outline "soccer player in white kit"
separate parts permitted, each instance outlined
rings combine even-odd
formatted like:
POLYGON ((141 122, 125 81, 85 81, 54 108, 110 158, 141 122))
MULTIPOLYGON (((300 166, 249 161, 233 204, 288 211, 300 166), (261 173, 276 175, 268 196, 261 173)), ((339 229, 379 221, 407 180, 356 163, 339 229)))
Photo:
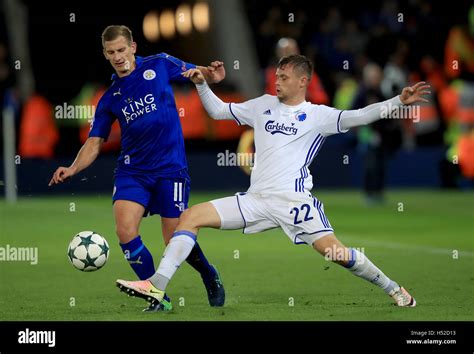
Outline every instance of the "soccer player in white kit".
POLYGON ((427 101, 423 96, 429 94, 429 86, 422 82, 403 89, 400 95, 386 101, 370 105, 362 109, 343 111, 323 105, 315 105, 305 101, 306 89, 312 73, 312 63, 303 55, 292 55, 281 58, 276 73, 277 96, 266 95, 241 103, 224 103, 211 91, 199 69, 192 69, 182 74, 195 83, 203 105, 213 119, 234 119, 237 123, 251 126, 255 129, 256 166, 252 171, 250 188, 244 193, 195 205, 181 214, 178 226, 166 249, 155 275, 144 281, 133 281, 117 280, 117 286, 130 295, 143 298, 152 303, 160 302, 170 279, 194 246, 199 229, 204 227, 219 228, 225 230, 243 229, 244 234, 255 233, 280 227, 294 243, 306 243, 328 259, 345 267, 352 273, 380 287, 395 301, 396 305, 404 307, 415 307, 416 301, 404 288, 389 278, 362 253, 355 249, 345 247, 336 237, 329 221, 325 215, 323 203, 311 194, 312 177, 308 168, 329 135, 347 132, 350 128, 371 123, 382 118, 389 118, 394 111, 410 104, 427 101))

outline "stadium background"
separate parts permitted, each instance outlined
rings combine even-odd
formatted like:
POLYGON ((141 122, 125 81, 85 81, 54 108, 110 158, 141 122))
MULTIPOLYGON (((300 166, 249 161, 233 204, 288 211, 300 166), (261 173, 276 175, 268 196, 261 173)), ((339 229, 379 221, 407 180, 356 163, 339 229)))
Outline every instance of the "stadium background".
MULTIPOLYGON (((345 109, 360 108, 352 103, 362 82, 364 66, 373 61, 391 75, 385 78, 383 95, 393 97, 401 86, 422 78, 434 86, 434 112, 429 112, 435 122, 429 133, 418 133, 413 122, 399 122, 404 140, 396 143, 395 153, 387 161, 387 182, 389 186, 416 186, 420 187, 463 186, 467 183, 458 167, 446 164, 453 157, 447 153, 457 142, 460 109, 468 110, 472 120, 472 107, 460 107, 461 83, 472 82, 472 57, 458 58, 451 53, 456 29, 463 25, 468 26, 469 7, 460 1, 455 7, 426 1, 395 2, 391 1, 350 4, 322 2, 314 14, 309 2, 284 2, 231 1, 227 3, 209 2, 209 26, 199 30, 193 25, 188 35, 177 32, 170 37, 160 36, 157 41, 147 40, 143 32, 144 18, 149 13, 160 16, 168 10, 174 15, 181 11, 177 2, 139 2, 131 8, 125 3, 88 5, 84 3, 71 1, 67 7, 48 6, 32 1, 26 1, 27 20, 12 25, 10 33, 3 27, 2 46, 3 67, 2 94, 9 88, 16 87, 16 113, 17 151, 23 162, 17 166, 19 194, 50 193, 45 183, 57 162, 69 163, 85 139, 90 115, 68 119, 55 119, 55 108, 65 104, 91 107, 110 82, 111 67, 101 54, 100 33, 108 23, 125 23, 130 27, 138 44, 138 54, 145 56, 164 51, 188 61, 203 65, 215 59, 221 59, 226 63, 228 75, 224 83, 214 88, 225 98, 239 100, 256 97, 265 90, 265 69, 273 63, 276 43, 282 36, 296 39, 302 52, 312 58, 326 97, 319 98, 319 102, 345 109), (12 41, 18 41, 17 46, 27 46, 19 53, 31 55, 21 62, 22 70, 15 69, 12 41), (35 135, 44 135, 44 147, 34 145, 35 135), (453 60, 459 60, 459 70, 450 69, 453 60), (32 169, 38 178, 30 179, 32 169), (233 69, 237 59, 239 70, 233 69), (225 11, 234 6, 236 11, 225 11)), ((245 189, 249 179, 237 167, 216 168, 216 154, 228 150, 234 152, 242 130, 230 122, 214 122, 206 116, 192 86, 176 87, 177 106, 185 112, 182 119, 194 189, 245 189), (212 184, 207 183, 209 175, 216 176, 212 184)), ((329 139, 313 167, 317 187, 358 187, 362 185, 362 161, 366 144, 362 132, 354 132, 329 139), (350 163, 342 164, 344 154, 348 156, 350 163)), ((89 182, 56 188, 69 192, 109 190, 113 164, 119 148, 117 143, 112 145, 92 168, 84 173, 89 182)), ((472 178, 472 161, 466 161, 466 173, 472 178)), ((194 3, 188 3, 191 12, 194 3)))
MULTIPOLYGON (((221 1, 99 2, 69 1, 65 4, 4 0, 0 9, 0 74, 3 120, 13 111, 15 132, 14 156, 4 153, 12 142, 5 123, 0 127, 2 143, 0 171, 2 199, 6 188, 6 172, 12 165, 16 173, 15 189, 20 198, 13 204, 1 199, 1 244, 38 245, 41 263, 36 267, 13 262, 2 264, 1 278, 13 279, 10 287, 1 286, 0 292, 2 305, 4 319, 119 319, 124 317, 104 310, 100 298, 111 297, 112 304, 124 311, 122 299, 110 289, 98 288, 91 299, 87 294, 87 287, 108 282, 129 271, 121 257, 115 238, 110 203, 113 171, 119 147, 117 135, 91 167, 61 186, 46 187, 56 166, 69 165, 79 149, 88 130, 88 117, 59 119, 55 110, 66 105, 91 107, 110 82, 111 65, 103 58, 100 35, 108 24, 125 24, 131 28, 141 56, 165 52, 201 66, 219 58, 226 63, 227 78, 214 88, 221 98, 237 101, 255 97, 264 92, 266 69, 275 62, 275 46, 281 38, 295 38, 303 54, 312 57, 321 86, 323 103, 343 109, 359 108, 354 103, 364 80, 364 68, 372 63, 385 73, 378 93, 387 98, 397 94, 403 86, 424 79, 433 86, 433 104, 424 111, 427 130, 420 129, 409 119, 395 122, 399 138, 384 156, 386 197, 374 204, 363 191, 369 149, 377 132, 368 128, 329 138, 311 168, 315 183, 315 194, 323 198, 330 220, 343 241, 365 248, 381 265, 410 283, 430 306, 407 315, 392 310, 386 314, 383 297, 366 298, 374 289, 347 277, 342 270, 327 267, 326 263, 310 252, 291 246, 276 230, 243 240, 237 231, 224 236, 214 230, 202 241, 211 258, 220 266, 228 285, 230 307, 226 316, 209 312, 193 273, 185 268, 172 289, 190 300, 194 310, 181 311, 177 319, 472 319, 473 260, 472 221, 474 164, 473 141, 474 10, 468 2, 392 1, 317 1, 221 1), (65 248, 74 233, 91 228, 105 235, 113 247, 110 264, 96 274, 76 274, 67 264, 65 248), (166 34, 176 14, 191 12, 200 6, 196 21, 185 18, 191 27, 189 33, 166 34), (65 285, 63 298, 51 302, 49 286, 37 283, 48 275, 65 285), (18 296, 23 281, 30 279, 40 300, 28 301, 18 296), (87 303, 87 309, 70 312, 65 303, 73 294, 87 303), (317 309, 288 308, 289 296, 317 309), (280 279, 291 282, 292 290, 279 292, 280 279), (293 273, 280 261, 283 256, 293 265, 293 273), (253 310, 238 310, 247 300, 253 310), (261 261, 269 266, 260 279, 261 261), (455 301, 439 311, 448 298, 455 301), (346 306, 354 301, 354 307, 349 313, 346 306), (316 273, 305 272, 312 266, 316 273), (285 306, 275 309, 281 301, 285 306)), ((192 183, 191 204, 247 189, 249 178, 239 167, 217 166, 217 154, 236 151, 243 129, 230 122, 214 122, 207 117, 191 85, 175 87, 178 109, 184 108, 182 122, 192 183)), ((158 220, 143 223, 143 236, 153 244, 156 258, 162 251, 158 220)), ((141 319, 136 303, 128 302, 127 318, 141 319)))

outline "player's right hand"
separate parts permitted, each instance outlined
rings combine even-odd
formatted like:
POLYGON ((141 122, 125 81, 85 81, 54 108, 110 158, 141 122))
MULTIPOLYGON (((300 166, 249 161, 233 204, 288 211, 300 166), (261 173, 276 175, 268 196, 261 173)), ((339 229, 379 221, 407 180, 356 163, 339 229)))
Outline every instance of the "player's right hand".
POLYGON ((409 105, 414 103, 418 103, 429 102, 429 100, 423 97, 432 94, 429 90, 431 86, 425 82, 421 81, 410 87, 403 88, 401 95, 400 93, 400 98, 401 102, 405 105, 409 105))
POLYGON ((74 175, 74 171, 72 168, 68 167, 59 167, 54 173, 48 185, 48 186, 52 186, 54 184, 58 184, 63 182, 68 178, 74 175))
POLYGON ((205 80, 204 76, 200 70, 198 69, 190 69, 183 73, 182 74, 183 76, 190 79, 194 84, 201 84, 205 82, 205 80))

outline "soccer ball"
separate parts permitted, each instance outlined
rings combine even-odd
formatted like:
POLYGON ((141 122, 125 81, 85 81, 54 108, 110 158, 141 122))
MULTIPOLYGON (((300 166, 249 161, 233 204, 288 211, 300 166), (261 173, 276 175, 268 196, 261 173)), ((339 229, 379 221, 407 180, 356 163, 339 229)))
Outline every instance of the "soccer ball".
POLYGON ((82 231, 75 235, 69 245, 68 252, 68 257, 73 266, 77 269, 83 271, 88 272, 97 270, 104 266, 109 256, 109 246, 106 240, 100 235, 92 231, 82 231))

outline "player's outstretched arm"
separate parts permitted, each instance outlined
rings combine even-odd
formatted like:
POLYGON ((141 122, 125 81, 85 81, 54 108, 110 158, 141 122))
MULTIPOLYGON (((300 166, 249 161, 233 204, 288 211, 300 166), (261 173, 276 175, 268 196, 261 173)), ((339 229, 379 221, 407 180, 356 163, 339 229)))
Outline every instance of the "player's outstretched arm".
POLYGON ((429 101, 424 97, 430 94, 429 90, 430 86, 424 82, 419 82, 412 86, 403 88, 401 94, 388 100, 370 105, 362 109, 343 111, 341 115, 340 127, 345 130, 355 127, 372 123, 383 118, 390 117, 390 114, 404 105, 409 105, 429 101))
POLYGON ((49 187, 54 184, 58 184, 64 182, 68 178, 78 173, 86 168, 92 164, 97 157, 99 153, 104 140, 103 138, 97 137, 89 137, 77 154, 76 158, 73 163, 69 167, 65 167, 61 166, 55 171, 49 183, 49 187))
POLYGON ((229 114, 228 103, 224 102, 214 94, 207 84, 204 74, 199 69, 191 69, 181 74, 188 78, 195 84, 202 103, 210 117, 216 120, 229 120, 233 119, 230 113, 229 114))
POLYGON ((220 82, 221 81, 225 78, 225 72, 224 63, 220 61, 212 61, 209 66, 205 67, 201 66, 197 66, 197 69, 199 69, 203 75, 206 81, 211 84, 220 82))

